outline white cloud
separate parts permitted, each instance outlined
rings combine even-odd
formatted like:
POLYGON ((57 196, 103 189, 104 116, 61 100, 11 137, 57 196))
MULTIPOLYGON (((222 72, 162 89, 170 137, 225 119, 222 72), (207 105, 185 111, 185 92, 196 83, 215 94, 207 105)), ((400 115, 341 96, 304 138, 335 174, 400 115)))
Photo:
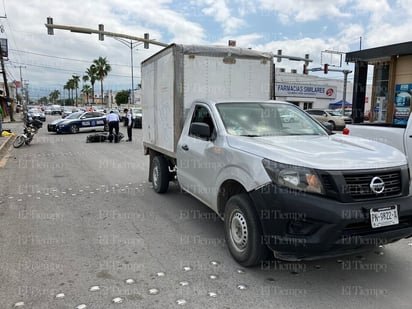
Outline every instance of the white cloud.
POLYGON ((301 0, 276 2, 272 0, 259 0, 260 6, 261 9, 276 12, 282 15, 282 21, 287 21, 284 16, 285 15, 296 22, 304 22, 316 20, 323 18, 350 17, 350 13, 345 13, 341 8, 351 0, 340 0, 336 1, 324 0, 301 0))
POLYGON ((203 13, 208 16, 213 16, 216 21, 222 24, 223 29, 225 34, 230 34, 236 32, 244 23, 242 19, 232 16, 231 11, 226 2, 226 0, 207 0, 203 2, 205 6, 202 10, 203 13))

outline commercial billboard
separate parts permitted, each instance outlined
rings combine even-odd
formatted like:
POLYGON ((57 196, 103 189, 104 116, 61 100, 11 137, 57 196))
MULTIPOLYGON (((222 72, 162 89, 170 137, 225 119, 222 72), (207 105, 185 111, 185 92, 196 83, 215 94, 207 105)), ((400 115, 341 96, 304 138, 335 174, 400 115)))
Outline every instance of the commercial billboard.
POLYGON ((409 115, 411 110, 412 85, 412 84, 397 84, 395 87, 395 101, 393 121, 394 124, 406 125, 408 120, 409 115))
POLYGON ((275 96, 283 96, 306 97, 319 98, 336 99, 337 95, 337 86, 311 85, 305 84, 283 83, 275 83, 275 96))

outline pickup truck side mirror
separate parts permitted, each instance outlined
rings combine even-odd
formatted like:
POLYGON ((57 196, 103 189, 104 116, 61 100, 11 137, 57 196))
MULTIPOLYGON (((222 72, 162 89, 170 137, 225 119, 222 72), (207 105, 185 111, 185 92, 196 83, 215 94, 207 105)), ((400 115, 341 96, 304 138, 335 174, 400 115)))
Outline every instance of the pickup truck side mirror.
POLYGON ((208 124, 200 122, 194 122, 190 124, 189 135, 190 135, 202 138, 209 138, 210 136, 210 128, 208 124))
POLYGON ((332 133, 333 129, 333 125, 331 123, 327 122, 323 122, 321 123, 323 127, 327 130, 327 131, 330 136, 333 132, 332 133))

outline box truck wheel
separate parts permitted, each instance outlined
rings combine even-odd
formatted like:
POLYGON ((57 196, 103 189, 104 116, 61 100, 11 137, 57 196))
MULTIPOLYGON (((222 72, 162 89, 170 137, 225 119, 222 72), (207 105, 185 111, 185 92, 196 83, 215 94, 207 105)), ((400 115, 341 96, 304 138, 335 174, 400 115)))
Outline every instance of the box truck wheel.
POLYGON ((247 194, 243 193, 231 197, 226 204, 224 217, 225 235, 227 245, 232 256, 239 264, 246 267, 255 265, 267 257, 268 249, 262 240, 262 235, 260 221, 254 208, 251 200, 247 194))
POLYGON ((162 156, 155 156, 153 159, 152 163, 153 167, 152 172, 152 181, 153 189, 158 193, 164 193, 168 190, 169 184, 169 180, 170 178, 168 164, 167 159, 162 156))

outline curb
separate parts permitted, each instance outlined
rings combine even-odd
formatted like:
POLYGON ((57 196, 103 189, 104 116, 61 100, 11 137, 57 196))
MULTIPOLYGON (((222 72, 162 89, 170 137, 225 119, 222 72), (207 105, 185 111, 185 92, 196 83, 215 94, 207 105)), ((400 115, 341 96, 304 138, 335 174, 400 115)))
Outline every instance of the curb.
POLYGON ((6 141, 1 144, 0 147, 0 154, 2 154, 3 150, 3 149, 7 149, 8 147, 11 143, 13 138, 15 138, 15 136, 8 136, 7 138, 6 136, 6 141))

